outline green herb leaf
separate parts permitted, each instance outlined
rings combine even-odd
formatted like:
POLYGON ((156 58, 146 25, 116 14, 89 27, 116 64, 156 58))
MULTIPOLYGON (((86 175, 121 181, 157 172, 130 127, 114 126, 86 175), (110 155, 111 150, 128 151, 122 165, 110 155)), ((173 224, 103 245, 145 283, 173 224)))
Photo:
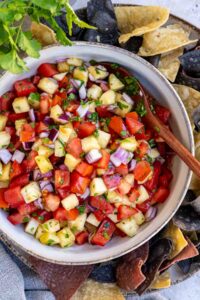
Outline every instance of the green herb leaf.
POLYGON ((12 50, 5 54, 6 53, 0 53, 0 65, 2 69, 7 70, 13 73, 20 73, 24 71, 29 69, 25 66, 25 64, 22 59, 18 57, 16 50, 12 49, 12 50))
POLYGON ((83 214, 85 211, 85 206, 83 205, 78 207, 77 207, 80 214, 83 214))
POLYGON ((143 101, 139 101, 141 102, 138 102, 135 110, 141 117, 144 117, 147 113, 145 106, 143 101))
POLYGON ((157 145, 156 144, 154 139, 150 139, 148 142, 151 148, 153 148, 157 145))
POLYGON ((98 113, 96 112, 92 113, 88 116, 88 119, 89 121, 97 123, 98 121, 98 113))
POLYGON ((36 40, 32 38, 32 36, 31 32, 21 32, 19 36, 18 44, 21 49, 27 53, 27 55, 32 56, 30 57, 38 58, 39 56, 39 51, 41 48, 41 47, 40 43, 36 40))

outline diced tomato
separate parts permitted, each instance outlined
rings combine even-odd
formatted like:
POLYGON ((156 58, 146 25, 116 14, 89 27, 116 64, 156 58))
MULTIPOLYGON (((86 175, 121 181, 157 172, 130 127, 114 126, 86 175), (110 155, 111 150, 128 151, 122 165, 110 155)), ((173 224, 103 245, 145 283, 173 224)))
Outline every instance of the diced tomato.
POLYGON ((25 124, 24 123, 23 128, 20 133, 20 141, 23 142, 30 142, 35 140, 35 132, 34 128, 32 128, 30 124, 25 124))
POLYGON ((108 106, 98 106, 97 105, 96 110, 100 118, 108 118, 112 117, 113 114, 108 110, 108 106))
POLYGON ((96 210, 95 212, 94 210, 94 214, 97 220, 101 222, 104 218, 105 220, 106 215, 100 210, 96 210))
POLYGON ((130 134, 134 135, 140 131, 144 126, 144 124, 139 121, 132 118, 126 117, 125 121, 126 123, 126 125, 130 133, 130 134))
POLYGON ((40 223, 43 223, 51 219, 52 219, 53 215, 52 217, 52 212, 49 212, 45 210, 38 210, 38 211, 33 213, 32 216, 33 217, 40 223))
POLYGON ((78 217, 79 213, 78 209, 76 208, 74 208, 70 210, 66 210, 67 219, 68 221, 72 221, 76 219, 78 217))
POLYGON ((10 206, 14 208, 18 207, 20 205, 25 203, 25 202, 21 194, 21 187, 19 186, 15 186, 17 187, 7 189, 4 193, 4 199, 9 205, 10 206))
POLYGON ((58 195, 62 198, 60 199, 62 199, 66 198, 70 193, 70 187, 64 187, 66 188, 61 188, 63 189, 59 188, 57 190, 58 195))
POLYGON ((18 97, 28 96, 31 93, 33 93, 37 91, 37 89, 34 84, 30 81, 26 79, 24 79, 22 80, 16 81, 14 85, 14 88, 18 97))
POLYGON ((121 179, 119 186, 118 184, 118 189, 120 193, 120 194, 124 195, 128 194, 131 189, 131 184, 128 183, 125 179, 121 179))
POLYGON ((36 123, 35 127, 35 131, 38 135, 39 134, 43 132, 48 131, 48 126, 44 123, 42 121, 38 121, 40 122, 36 123))
POLYGON ((24 112, 26 113, 10 113, 8 116, 8 120, 12 122, 16 122, 14 121, 21 119, 26 119, 28 115, 28 113, 24 112))
POLYGON ((91 243, 94 244, 101 246, 104 246, 111 238, 115 230, 115 225, 111 220, 107 219, 104 219, 97 231, 94 235, 91 240, 91 243))
POLYGON ((171 112, 166 108, 158 104, 157 105, 156 104, 154 108, 156 113, 156 114, 161 121, 165 124, 167 124, 169 119, 171 115, 171 112))
POLYGON ((171 181, 173 176, 171 170, 169 170, 169 169, 165 167, 163 171, 162 172, 161 176, 159 178, 159 185, 163 187, 167 187, 165 188, 169 187, 171 181))
POLYGON ((170 192, 168 188, 163 187, 159 187, 158 189, 153 195, 151 199, 151 204, 160 203, 164 202, 168 197, 170 192))
POLYGON ((76 167, 76 170, 81 176, 86 177, 84 176, 88 177, 86 176, 90 177, 93 172, 94 169, 92 165, 90 165, 87 163, 83 161, 76 167))
POLYGON ((5 129, 5 131, 11 135, 11 136, 15 135, 16 131, 14 127, 10 126, 6 126, 5 129))
POLYGON ((70 103, 69 104, 65 110, 72 113, 76 113, 77 110, 80 105, 80 102, 79 102, 75 100, 74 101, 70 101, 70 103))
POLYGON ((12 102, 15 97, 15 96, 14 92, 10 91, 8 92, 7 92, 1 96, 0 97, 0 111, 9 111, 12 107, 12 102))
POLYGON ((115 168, 117 174, 118 173, 121 175, 127 175, 128 173, 128 165, 122 164, 120 166, 115 168))
POLYGON ((32 150, 31 153, 30 151, 27 157, 27 159, 22 162, 22 165, 25 172, 29 172, 35 169, 36 165, 35 158, 38 154, 36 151, 32 150))
POLYGON ((113 151, 115 150, 119 147, 119 143, 115 141, 110 145, 110 149, 113 151))
POLYGON ((111 176, 107 175, 103 176, 103 178, 104 182, 108 189, 111 189, 119 186, 121 178, 119 174, 112 174, 114 175, 109 175, 111 176))
POLYGON ((132 202, 136 202, 136 201, 140 195, 139 191, 135 188, 133 188, 130 193, 129 198, 130 201, 132 202))
POLYGON ((21 165, 22 164, 20 164, 16 161, 15 160, 12 164, 10 174, 10 178, 11 180, 15 177, 20 175, 23 171, 23 169, 21 165))
POLYGON ((138 212, 138 210, 134 208, 124 205, 120 205, 118 208, 118 212, 117 216, 118 220, 126 219, 132 216, 138 212))
POLYGON ((109 125, 109 129, 110 128, 115 132, 120 135, 121 135, 122 131, 123 132, 125 128, 125 126, 121 117, 117 116, 113 116, 110 121, 109 125))
POLYGON ((61 189, 69 186, 70 182, 70 174, 68 170, 55 170, 55 186, 57 190, 57 188, 61 188, 61 189))
POLYGON ((39 74, 40 75, 41 75, 45 77, 51 77, 57 74, 58 72, 55 65, 53 64, 48 63, 44 63, 40 65, 37 71, 39 74))
POLYGON ((67 91, 66 90, 62 90, 62 91, 57 90, 55 93, 55 95, 59 96, 62 100, 68 99, 67 98, 67 91))
POLYGON ((40 101, 40 112, 43 114, 48 114, 48 113, 50 109, 50 102, 49 95, 43 94, 42 96, 41 94, 40 101))
POLYGON ((67 219, 66 211, 63 207, 62 207, 57 208, 53 213, 53 218, 59 221, 66 221, 67 219))
POLYGON ((127 237, 127 235, 118 228, 116 226, 116 229, 114 233, 115 235, 123 238, 123 237, 127 237))
POLYGON ((157 146, 158 151, 162 157, 165 157, 166 155, 166 144, 163 142, 159 142, 158 141, 157 146))
POLYGON ((34 77, 33 75, 32 82, 35 86, 36 85, 38 84, 41 78, 40 76, 36 75, 34 77))
POLYGON ((157 187, 161 171, 161 163, 158 161, 156 161, 153 165, 153 174, 151 179, 144 183, 144 186, 150 191, 152 191, 157 187))
POLYGON ((59 206, 61 201, 60 202, 60 198, 56 195, 52 193, 47 194, 44 198, 44 206, 47 211, 52 211, 52 212, 58 209, 59 206))
POLYGON ((78 172, 75 171, 71 173, 70 180, 70 184, 71 192, 74 193, 80 194, 84 194, 84 193, 86 189, 89 185, 90 181, 90 179, 86 177, 82 177, 78 172))
POLYGON ((93 134, 93 133, 96 129, 96 126, 93 124, 89 122, 84 122, 80 124, 78 128, 78 135, 80 138, 84 138, 93 134))
POLYGON ((137 140, 144 140, 148 141, 152 138, 153 134, 151 130, 150 129, 146 129, 145 131, 144 127, 140 129, 140 131, 135 134, 136 141, 137 140))
POLYGON ((62 102, 62 98, 60 96, 56 95, 55 95, 52 100, 51 105, 52 108, 53 106, 57 105, 61 106, 62 102))
POLYGON ((93 196, 91 197, 90 198, 90 202, 91 206, 92 206, 100 210, 104 213, 106 214, 110 214, 114 211, 114 207, 108 202, 106 201, 104 197, 100 196, 93 196))
POLYGON ((12 187, 20 186, 22 187, 28 184, 29 182, 29 178, 30 174, 28 173, 24 174, 18 176, 11 180, 9 187, 11 188, 12 187))
POLYGON ((102 155, 102 158, 100 160, 93 164, 96 168, 105 169, 107 169, 109 164, 110 156, 110 155, 106 150, 102 149, 100 151, 102 155))
POLYGON ((4 199, 4 193, 6 189, 1 188, 0 191, 0 208, 5 209, 3 208, 8 208, 9 207, 8 204, 4 199))
POLYGON ((136 151, 137 155, 137 157, 141 158, 145 157, 143 156, 146 155, 149 149, 149 144, 145 141, 141 141, 139 144, 139 145, 136 151))
POLYGON ((79 233, 76 235, 76 243, 79 245, 81 245, 87 242, 88 241, 89 233, 87 231, 83 231, 79 233))
POLYGON ((60 82, 59 80, 59 88, 67 88, 67 87, 69 84, 69 79, 66 75, 60 82))
POLYGON ((21 205, 17 208, 19 213, 22 215, 28 215, 38 210, 38 208, 33 204, 35 203, 25 203, 21 205))
POLYGON ((139 116, 138 116, 137 112, 130 112, 126 114, 126 118, 130 118, 138 121, 139 120, 139 116))
POLYGON ((141 203, 136 205, 136 208, 140 210, 142 213, 146 213, 150 207, 151 205, 149 201, 150 200, 147 200, 141 203))
POLYGON ((73 139, 69 142, 68 143, 66 148, 67 152, 74 156, 74 157, 79 158, 81 153, 83 152, 82 147, 81 140, 79 138, 75 138, 73 139))
POLYGON ((134 170, 134 176, 137 181, 142 181, 149 175, 151 171, 151 167, 149 163, 146 161, 139 161, 136 165, 135 169, 134 170))
POLYGON ((14 225, 16 225, 24 223, 26 220, 31 219, 27 216, 21 215, 20 213, 16 212, 11 214, 6 218, 14 225))

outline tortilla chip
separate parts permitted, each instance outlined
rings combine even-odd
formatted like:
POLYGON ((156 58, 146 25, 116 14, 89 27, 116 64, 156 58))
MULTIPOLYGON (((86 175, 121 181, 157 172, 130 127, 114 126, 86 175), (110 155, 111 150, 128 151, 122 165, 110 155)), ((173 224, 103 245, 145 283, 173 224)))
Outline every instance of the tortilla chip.
POLYGON ((125 300, 125 299, 119 288, 118 288, 116 284, 101 283, 91 280, 87 280, 78 290, 73 296, 71 300, 103 300, 125 300))
POLYGON ((183 54, 183 49, 182 47, 177 49, 161 55, 158 66, 159 71, 169 80, 172 82, 174 82, 176 78, 180 66, 180 62, 178 58, 183 54))
POLYGON ((172 248, 169 255, 168 259, 171 259, 178 255, 188 244, 188 243, 180 229, 171 222, 170 222, 168 226, 164 232, 163 236, 167 238, 171 239, 172 243, 172 248))
POLYGON ((31 30, 33 37, 34 37, 44 46, 50 45, 55 43, 57 42, 56 37, 56 35, 52 29, 45 25, 41 23, 32 22, 31 26, 31 30))
POLYGON ((172 25, 168 25, 167 27, 163 27, 159 28, 154 31, 144 34, 143 38, 143 42, 142 45, 139 50, 138 55, 143 56, 153 56, 159 54, 165 53, 176 49, 189 44, 197 42, 199 40, 189 40, 188 33, 180 24, 174 24, 172 25))
POLYGON ((155 279, 150 288, 153 289, 160 289, 167 288, 171 286, 171 280, 169 272, 165 272, 160 275, 158 274, 155 279))
POLYGON ((115 7, 115 12, 119 29, 122 34, 119 39, 119 43, 124 43, 128 41, 131 37, 136 36, 140 36, 146 33, 154 30, 166 23, 169 17, 169 9, 163 7, 157 6, 140 6, 136 7, 126 6, 121 7, 115 7))

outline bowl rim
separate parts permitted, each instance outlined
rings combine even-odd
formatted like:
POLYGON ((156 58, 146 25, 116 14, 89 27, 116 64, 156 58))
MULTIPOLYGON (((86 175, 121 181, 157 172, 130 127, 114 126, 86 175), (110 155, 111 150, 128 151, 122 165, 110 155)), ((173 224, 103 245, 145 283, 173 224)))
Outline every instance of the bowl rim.
MULTIPOLYGON (((172 218, 180 206, 183 200, 189 186, 192 175, 192 171, 188 169, 187 176, 185 180, 185 184, 182 189, 180 193, 181 196, 177 206, 173 211, 163 222, 160 227, 156 228, 144 241, 139 242, 132 246, 127 249, 123 249, 116 254, 114 254, 105 258, 96 258, 92 260, 88 261, 74 262, 67 261, 55 258, 53 259, 45 257, 33 251, 28 249, 23 245, 17 242, 16 240, 9 236, 9 233, 2 229, 0 224, 0 229, 6 237, 8 239, 16 246, 32 256, 44 261, 62 265, 84 265, 95 264, 105 262, 110 260, 115 259, 126 254, 139 247, 148 241, 160 231, 172 218)), ((165 78, 163 74, 158 71, 154 66, 147 61, 141 57, 125 49, 120 48, 116 46, 93 42, 77 41, 79 42, 73 42, 72 48, 74 46, 84 46, 102 48, 106 50, 111 50, 125 55, 137 60, 146 67, 151 69, 155 73, 158 75, 163 82, 171 91, 174 95, 182 112, 188 132, 187 132, 189 140, 189 148, 190 152, 194 155, 195 150, 194 139, 191 125, 185 108, 183 103, 178 94, 169 81, 165 78)), ((62 47, 70 47, 61 45, 58 43, 57 43, 43 47, 39 52, 42 53, 49 49, 53 48, 62 47)), ((0 85, 3 78, 11 73, 6 70, 0 78, 0 85)), ((34 58, 31 57, 27 57, 24 59, 27 64, 34 58)), ((18 75, 23 75, 22 73, 18 75)))

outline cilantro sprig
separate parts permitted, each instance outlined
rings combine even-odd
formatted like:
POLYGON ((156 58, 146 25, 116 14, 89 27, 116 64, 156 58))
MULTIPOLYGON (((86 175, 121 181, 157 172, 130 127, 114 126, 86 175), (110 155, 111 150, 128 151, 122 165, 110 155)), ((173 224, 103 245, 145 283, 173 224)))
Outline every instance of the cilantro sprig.
POLYGON ((21 54, 30 56, 37 59, 40 55, 39 52, 41 48, 41 44, 37 40, 32 37, 32 32, 24 30, 25 21, 28 16, 30 20, 39 23, 41 19, 45 20, 55 32, 57 40, 63 45, 72 45, 72 43, 63 30, 57 23, 56 19, 64 10, 66 13, 66 21, 68 28, 69 35, 72 35, 73 23, 82 28, 95 28, 80 20, 73 10, 69 3, 69 0, 5 0, 0 2, 0 68, 15 73, 21 73, 28 69, 25 62, 21 57, 21 54))

